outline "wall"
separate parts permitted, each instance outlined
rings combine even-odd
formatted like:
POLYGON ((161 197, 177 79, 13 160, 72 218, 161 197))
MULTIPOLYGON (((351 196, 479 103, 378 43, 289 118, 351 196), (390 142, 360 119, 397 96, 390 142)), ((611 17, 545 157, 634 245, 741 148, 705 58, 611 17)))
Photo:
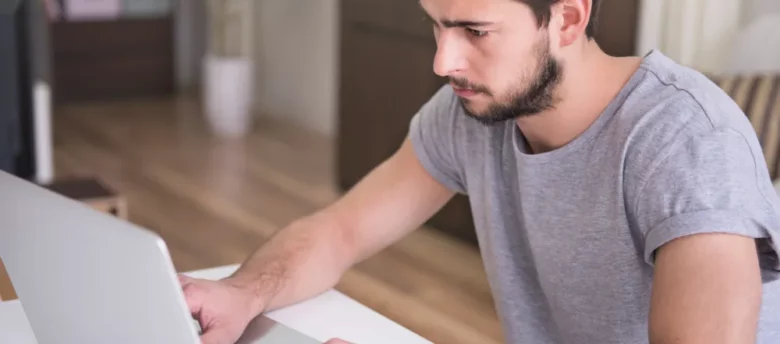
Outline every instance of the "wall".
POLYGON ((255 107, 261 115, 279 117, 289 120, 315 131, 331 136, 335 135, 337 121, 336 108, 337 95, 338 33, 338 12, 339 0, 288 0, 284 1, 272 0, 258 0, 256 6, 255 39, 255 107))

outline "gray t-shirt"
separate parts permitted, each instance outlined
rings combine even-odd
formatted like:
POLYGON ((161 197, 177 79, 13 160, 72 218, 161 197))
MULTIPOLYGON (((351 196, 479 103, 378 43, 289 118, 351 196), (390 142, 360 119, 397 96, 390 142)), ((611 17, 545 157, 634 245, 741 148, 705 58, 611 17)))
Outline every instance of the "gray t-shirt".
POLYGON ((508 343, 647 343, 650 296, 653 274, 653 252, 662 245, 684 235, 719 231, 755 237, 760 249, 764 290, 758 343, 780 343, 780 290, 778 258, 773 243, 780 241, 780 208, 755 131, 742 111, 725 93, 703 75, 673 62, 656 50, 645 56, 640 68, 600 116, 584 133, 560 149, 540 154, 527 154, 523 137, 514 121, 486 127, 465 115, 449 85, 441 88, 410 122, 410 136, 419 159, 432 176, 451 189, 469 196, 483 260, 508 343))

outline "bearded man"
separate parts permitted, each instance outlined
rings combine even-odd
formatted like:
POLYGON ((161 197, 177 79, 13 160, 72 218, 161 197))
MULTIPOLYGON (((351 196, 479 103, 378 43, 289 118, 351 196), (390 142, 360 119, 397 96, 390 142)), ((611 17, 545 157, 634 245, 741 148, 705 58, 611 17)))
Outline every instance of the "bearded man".
POLYGON ((740 108, 720 89, 700 73, 680 65, 655 50, 641 57, 613 57, 603 52, 594 40, 599 0, 420 0, 420 6, 429 15, 437 45, 433 71, 450 80, 412 117, 407 138, 398 150, 335 203, 289 225, 251 256, 232 277, 216 282, 186 279, 183 284, 191 310, 200 317, 205 343, 233 343, 253 316, 310 298, 333 286, 347 269, 417 229, 457 193, 468 194, 481 251, 507 343, 779 343, 780 335, 780 287, 776 246, 780 231, 779 206, 755 131, 740 108))

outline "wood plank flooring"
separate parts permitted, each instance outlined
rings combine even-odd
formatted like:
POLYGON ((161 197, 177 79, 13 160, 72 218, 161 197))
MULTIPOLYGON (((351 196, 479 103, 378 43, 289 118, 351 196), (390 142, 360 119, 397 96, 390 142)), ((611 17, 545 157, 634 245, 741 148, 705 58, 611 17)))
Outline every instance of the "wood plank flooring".
MULTIPOLYGON (((334 184, 334 149, 332 140, 278 121, 260 119, 251 135, 242 140, 225 140, 214 138, 205 127, 198 104, 189 98, 106 103, 57 108, 55 119, 55 164, 57 177, 96 176, 128 199, 130 221, 159 233, 168 243, 176 268, 182 271, 239 263, 273 233, 294 219, 309 213, 335 200, 339 193, 334 184)), ((427 228, 423 228, 350 270, 336 288, 435 343, 501 343, 502 336, 479 254, 474 248, 427 228)))

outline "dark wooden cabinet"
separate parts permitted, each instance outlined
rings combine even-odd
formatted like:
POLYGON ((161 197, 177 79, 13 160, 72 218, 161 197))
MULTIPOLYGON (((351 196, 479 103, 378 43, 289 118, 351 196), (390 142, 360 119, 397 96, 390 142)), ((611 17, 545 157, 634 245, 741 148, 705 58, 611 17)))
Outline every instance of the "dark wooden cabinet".
MULTIPOLYGON (((397 149, 406 135, 411 118, 446 80, 435 75, 432 70, 436 46, 432 33, 432 27, 424 20, 425 16, 417 1, 357 0, 341 0, 341 24, 338 154, 338 183, 343 190, 350 188, 397 149)), ((633 37, 636 18, 636 0, 604 0, 601 23, 603 31, 597 39, 608 52, 617 55, 630 55, 633 50, 633 37)), ((429 225, 466 242, 477 243, 467 196, 457 196, 429 221, 429 225)))
POLYGON ((115 99, 120 98, 169 96, 174 93, 174 29, 172 16, 149 18, 121 18, 109 20, 69 21, 58 21, 51 24, 53 75, 53 90, 56 103, 63 103, 115 99))
MULTIPOLYGON (((410 120, 419 109, 446 81, 432 72, 432 62, 437 49, 430 25, 423 20, 424 14, 417 2, 410 1, 362 0, 344 0, 342 4, 340 90, 340 113, 338 143, 338 173, 340 186, 344 189, 350 188, 397 149, 406 136, 410 120)), ((459 195, 434 217, 428 224, 468 241, 476 240, 467 198, 459 195)))

